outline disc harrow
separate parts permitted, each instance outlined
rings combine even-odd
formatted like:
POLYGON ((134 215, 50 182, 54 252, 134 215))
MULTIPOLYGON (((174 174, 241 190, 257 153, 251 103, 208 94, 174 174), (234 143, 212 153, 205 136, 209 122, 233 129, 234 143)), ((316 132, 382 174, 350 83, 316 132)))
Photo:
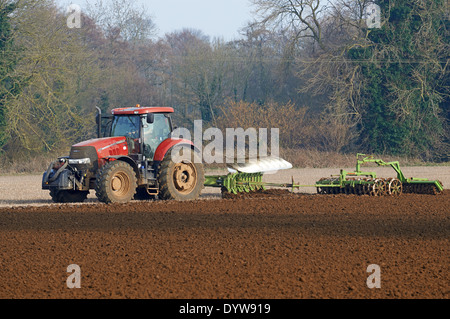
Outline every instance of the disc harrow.
POLYGON ((348 172, 342 169, 339 175, 320 179, 315 185, 319 194, 350 194, 376 196, 399 196, 404 193, 427 194, 437 195, 443 191, 443 184, 439 181, 431 181, 426 179, 414 178, 405 178, 398 161, 392 162, 385 162, 380 159, 375 159, 371 156, 367 156, 364 154, 357 154, 357 163, 355 172, 348 172), (376 173, 372 172, 362 172, 360 166, 367 163, 374 163, 380 166, 391 166, 397 174, 397 178, 377 178, 376 173))

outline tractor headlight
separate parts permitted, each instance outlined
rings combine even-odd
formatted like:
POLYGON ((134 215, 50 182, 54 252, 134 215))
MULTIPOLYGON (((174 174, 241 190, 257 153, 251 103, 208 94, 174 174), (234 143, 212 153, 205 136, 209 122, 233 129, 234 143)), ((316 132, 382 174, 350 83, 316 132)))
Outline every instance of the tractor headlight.
POLYGON ((68 160, 70 165, 89 165, 91 162, 90 158, 85 158, 83 159, 70 159, 68 160))

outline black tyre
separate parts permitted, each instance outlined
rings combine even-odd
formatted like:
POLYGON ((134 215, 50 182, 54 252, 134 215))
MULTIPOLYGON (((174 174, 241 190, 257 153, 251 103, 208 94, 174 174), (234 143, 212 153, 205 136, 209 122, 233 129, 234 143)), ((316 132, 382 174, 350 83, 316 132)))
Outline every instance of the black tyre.
POLYGON ((160 198, 163 200, 169 200, 186 201, 198 199, 204 187, 205 179, 203 165, 194 150, 184 148, 176 152, 168 153, 161 163, 158 175, 158 180, 160 187, 160 198), (176 153, 178 155, 172 155, 176 153))
POLYGON ((50 195, 52 199, 55 203, 79 203, 84 202, 87 198, 89 194, 89 191, 85 191, 65 190, 59 190, 51 189, 50 191, 50 195))
POLYGON ((98 200, 105 203, 126 203, 132 200, 135 194, 136 194, 137 182, 136 174, 133 168, 127 163, 122 161, 117 160, 107 164, 98 172, 96 180, 96 187, 95 189, 98 200))

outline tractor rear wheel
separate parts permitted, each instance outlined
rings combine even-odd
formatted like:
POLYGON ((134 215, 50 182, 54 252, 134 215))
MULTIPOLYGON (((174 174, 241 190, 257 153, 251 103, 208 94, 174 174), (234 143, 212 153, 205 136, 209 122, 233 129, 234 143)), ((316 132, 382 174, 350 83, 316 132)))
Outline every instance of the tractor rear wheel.
POLYGON ((89 194, 89 191, 85 191, 65 190, 61 190, 51 189, 50 191, 50 195, 52 199, 55 203, 79 203, 84 202, 87 198, 89 194))
POLYGON ((158 175, 158 180, 160 187, 160 198, 164 200, 169 200, 186 201, 198 199, 204 187, 205 178, 203 165, 194 150, 182 148, 179 152, 174 152, 178 155, 171 156, 168 154, 161 163, 158 175))
POLYGON ((128 163, 118 160, 106 164, 98 173, 96 180, 97 180, 96 187, 96 195, 99 201, 109 204, 110 203, 126 203, 132 200, 136 193, 137 185, 137 180, 135 171, 128 163))

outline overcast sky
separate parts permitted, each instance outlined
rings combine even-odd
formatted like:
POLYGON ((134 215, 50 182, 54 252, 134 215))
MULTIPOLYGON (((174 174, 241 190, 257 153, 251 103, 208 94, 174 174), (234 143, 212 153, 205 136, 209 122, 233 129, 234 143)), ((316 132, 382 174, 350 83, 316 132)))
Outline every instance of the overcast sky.
MULTIPOLYGON (((138 0, 137 2, 145 7, 153 19, 159 30, 159 37, 168 32, 179 30, 183 28, 192 28, 201 30, 205 34, 212 37, 222 37, 227 41, 234 39, 239 37, 239 30, 252 20, 252 8, 248 0, 138 0)), ((97 1, 83 0, 57 0, 58 4, 65 6, 71 3, 80 5, 82 9, 85 7, 86 1, 94 3, 97 1)), ((109 0, 103 0, 106 4, 109 0)))

